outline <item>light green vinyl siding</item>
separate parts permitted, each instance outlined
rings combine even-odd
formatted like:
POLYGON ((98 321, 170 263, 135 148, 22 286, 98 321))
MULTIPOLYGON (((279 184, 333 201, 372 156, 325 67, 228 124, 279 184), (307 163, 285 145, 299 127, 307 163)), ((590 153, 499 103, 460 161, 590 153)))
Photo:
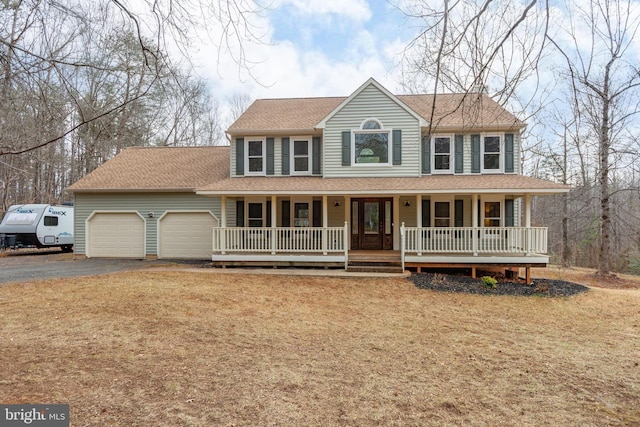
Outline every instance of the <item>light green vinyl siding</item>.
MULTIPOLYGON (((221 203, 219 198, 213 198, 196 195, 192 193, 76 193, 74 205, 74 250, 76 254, 86 254, 86 219, 95 211, 123 211, 138 212, 145 219, 146 229, 146 249, 147 255, 157 255, 157 228, 160 217, 167 211, 210 211, 219 221, 221 217, 221 203), (149 212, 153 212, 153 218, 148 217, 149 212)), ((233 206, 233 212, 227 207, 227 218, 231 220, 229 213, 235 214, 235 206, 233 206)))
POLYGON ((370 85, 362 91, 327 122, 324 133, 323 145, 324 177, 385 176, 420 176, 420 130, 418 120, 394 101, 374 86, 370 85), (374 118, 381 122, 386 130, 402 130, 402 164, 394 166, 355 165, 349 166, 342 166, 342 132, 359 129, 363 120, 374 118))

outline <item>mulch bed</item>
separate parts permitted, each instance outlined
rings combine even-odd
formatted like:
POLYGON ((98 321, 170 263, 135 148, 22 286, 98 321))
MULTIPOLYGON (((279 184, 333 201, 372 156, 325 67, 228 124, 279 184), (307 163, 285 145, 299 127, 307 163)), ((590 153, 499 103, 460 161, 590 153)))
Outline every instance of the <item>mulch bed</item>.
POLYGON ((499 278, 496 287, 492 289, 485 286, 481 278, 475 279, 467 276, 437 273, 414 273, 409 278, 418 288, 446 292, 451 292, 494 295, 532 296, 551 297, 565 297, 588 291, 588 287, 574 283, 560 280, 542 279, 534 279, 529 286, 524 281, 504 279, 499 278))

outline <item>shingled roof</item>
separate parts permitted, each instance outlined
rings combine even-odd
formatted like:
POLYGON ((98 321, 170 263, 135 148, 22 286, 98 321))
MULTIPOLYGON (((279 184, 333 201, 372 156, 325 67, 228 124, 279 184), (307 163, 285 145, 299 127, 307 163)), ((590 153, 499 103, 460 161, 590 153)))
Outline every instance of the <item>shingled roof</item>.
MULTIPOLYGON (((445 129, 449 128, 462 129, 503 128, 520 128, 526 125, 484 93, 470 93, 468 94, 444 94, 400 95, 396 97, 435 128, 445 129), (431 113, 435 98, 435 107, 431 113)), ((313 131, 319 123, 340 105, 348 97, 330 97, 328 98, 302 98, 260 99, 255 101, 240 118, 229 127, 228 134, 287 131, 313 131)))
POLYGON ((66 189, 72 192, 105 192, 114 191, 167 192, 182 191, 192 192, 197 188, 211 184, 229 177, 229 164, 230 148, 226 146, 209 146, 207 147, 132 147, 124 150, 100 167, 66 189))

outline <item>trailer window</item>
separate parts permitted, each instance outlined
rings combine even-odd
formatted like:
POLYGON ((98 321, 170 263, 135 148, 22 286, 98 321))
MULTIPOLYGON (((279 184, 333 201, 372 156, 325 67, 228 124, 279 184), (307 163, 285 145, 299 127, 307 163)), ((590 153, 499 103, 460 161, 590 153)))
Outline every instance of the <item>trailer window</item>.
POLYGON ((5 222, 8 225, 29 225, 34 223, 37 218, 37 213, 29 213, 13 212, 8 214, 5 222))
POLYGON ((45 216, 44 219, 44 226, 58 226, 58 217, 56 216, 45 216))

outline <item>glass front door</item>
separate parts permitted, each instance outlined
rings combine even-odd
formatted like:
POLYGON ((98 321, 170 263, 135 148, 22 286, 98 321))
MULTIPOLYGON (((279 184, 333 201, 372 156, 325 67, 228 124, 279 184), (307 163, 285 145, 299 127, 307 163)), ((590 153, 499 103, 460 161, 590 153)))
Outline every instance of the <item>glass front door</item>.
POLYGON ((351 214, 351 249, 358 250, 372 250, 393 249, 392 221, 392 199, 352 199, 351 214))

